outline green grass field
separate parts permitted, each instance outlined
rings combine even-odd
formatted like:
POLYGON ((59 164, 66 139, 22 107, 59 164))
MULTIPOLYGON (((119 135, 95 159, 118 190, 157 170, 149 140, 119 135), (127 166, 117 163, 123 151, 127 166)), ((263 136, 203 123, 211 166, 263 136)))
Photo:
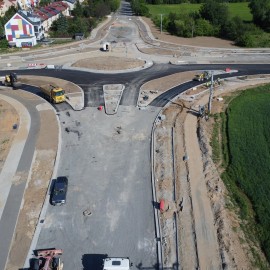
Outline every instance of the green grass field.
MULTIPOLYGON (((188 13, 194 11, 199 11, 201 4, 189 4, 185 3, 183 4, 163 5, 146 5, 149 9, 151 15, 153 16, 162 14, 167 15, 170 13, 188 13)), ((244 2, 240 3, 228 3, 229 10, 231 18, 237 15, 243 20, 246 21, 250 21, 252 20, 252 16, 247 2, 244 2)))
POLYGON ((227 136, 223 138, 228 147, 223 148, 225 152, 227 168, 222 177, 234 201, 240 208, 239 214, 243 219, 252 220, 254 221, 252 237, 256 236, 259 240, 269 262, 270 260, 270 170, 270 108, 270 84, 253 89, 244 91, 237 97, 231 101, 227 110, 224 124, 227 136))

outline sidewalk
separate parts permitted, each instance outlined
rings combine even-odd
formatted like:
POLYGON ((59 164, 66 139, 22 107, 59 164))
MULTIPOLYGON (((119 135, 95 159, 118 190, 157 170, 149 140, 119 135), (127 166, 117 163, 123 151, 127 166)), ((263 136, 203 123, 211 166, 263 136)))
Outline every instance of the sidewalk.
POLYGON ((6 100, 17 110, 20 117, 20 123, 18 132, 15 137, 7 159, 6 159, 4 167, 0 174, 2 180, 0 184, 1 198, 6 194, 6 198, 5 202, 1 207, 2 218, 0 221, 0 269, 13 270, 21 268, 24 264, 36 227, 52 175, 55 165, 55 161, 58 149, 59 140, 58 136, 59 132, 58 121, 56 117, 54 109, 46 102, 39 97, 30 93, 21 90, 13 91, 2 91, 0 98, 6 100))

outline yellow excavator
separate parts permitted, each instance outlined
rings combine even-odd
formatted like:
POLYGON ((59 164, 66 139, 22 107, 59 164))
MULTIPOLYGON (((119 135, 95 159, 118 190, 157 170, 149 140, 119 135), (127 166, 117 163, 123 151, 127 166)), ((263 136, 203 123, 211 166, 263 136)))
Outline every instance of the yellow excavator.
POLYGON ((20 87, 21 85, 21 84, 18 80, 17 74, 13 72, 12 71, 9 75, 5 75, 4 83, 2 83, 6 86, 10 86, 14 88, 14 89, 20 87))
POLYGON ((210 79, 211 78, 211 74, 207 71, 204 71, 204 72, 194 75, 196 76, 192 79, 195 81, 205 81, 210 79))

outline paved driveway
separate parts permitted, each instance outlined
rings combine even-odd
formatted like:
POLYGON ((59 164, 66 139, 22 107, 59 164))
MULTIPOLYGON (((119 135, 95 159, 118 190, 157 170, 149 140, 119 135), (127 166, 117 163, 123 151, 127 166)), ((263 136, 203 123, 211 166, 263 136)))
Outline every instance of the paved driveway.
POLYGON ((98 270, 99 260, 105 253, 111 256, 128 256, 134 264, 133 269, 153 269, 157 261, 157 255, 154 226, 154 219, 152 203, 150 155, 150 137, 152 124, 158 109, 153 108, 147 111, 141 111, 136 108, 127 106, 120 106, 117 114, 113 116, 108 116, 94 108, 87 108, 80 112, 70 112, 70 116, 65 112, 59 113, 63 128, 63 141, 59 175, 68 175, 70 182, 66 205, 58 207, 49 207, 43 228, 40 235, 37 248, 45 248, 54 247, 64 249, 63 257, 65 270, 86 269, 98 270), (92 213, 89 217, 83 215, 84 210, 88 210, 92 213), (69 132, 65 131, 67 127, 69 132))

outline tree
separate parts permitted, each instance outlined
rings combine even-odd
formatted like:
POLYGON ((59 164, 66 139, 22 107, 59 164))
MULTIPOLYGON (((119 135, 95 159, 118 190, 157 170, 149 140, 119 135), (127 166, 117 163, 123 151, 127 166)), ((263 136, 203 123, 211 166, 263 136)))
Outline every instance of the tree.
POLYGON ((1 38, 1 37, 5 35, 5 31, 4 26, 0 20, 0 40, 1 38))
POLYGON ((62 14, 61 13, 57 22, 57 31, 61 33, 66 34, 68 29, 68 25, 67 18, 62 14))
POLYGON ((198 19, 196 20, 195 31, 195 36, 211 36, 215 35, 215 30, 213 26, 208 20, 202 19, 198 19))
POLYGON ((111 0, 109 1, 110 9, 113 13, 114 12, 119 8, 120 4, 120 0, 111 0))
POLYGON ((100 2, 96 4, 94 10, 94 16, 98 18, 101 18, 110 13, 110 9, 107 4, 103 2, 100 2))
POLYGON ((76 33, 84 33, 86 35, 87 32, 91 26, 90 25, 90 21, 86 18, 75 17, 71 20, 70 20, 68 29, 68 33, 73 36, 76 33))
POLYGON ((145 5, 145 1, 143 0, 132 0, 131 2, 131 6, 134 13, 139 16, 149 16, 149 10, 147 6, 145 5))
POLYGON ((58 36, 62 36, 62 37, 67 35, 68 33, 68 22, 66 17, 62 14, 61 13, 58 19, 59 20, 54 21, 50 29, 52 31, 56 33, 57 33, 58 36))
POLYGON ((78 17, 83 17, 84 13, 84 10, 79 0, 78 3, 77 1, 75 7, 72 11, 72 15, 78 17))
POLYGON ((251 10, 251 12, 253 16, 253 22, 257 25, 261 27, 266 30, 270 31, 270 0, 251 0, 249 6, 251 10))
POLYGON ((202 18, 207 20, 214 24, 215 25, 219 25, 221 26, 225 24, 229 17, 229 12, 228 7, 227 5, 223 3, 219 3, 214 0, 208 0, 201 6, 200 10, 200 14, 202 18))
POLYGON ((3 25, 4 25, 10 20, 12 16, 16 14, 17 10, 14 6, 11 6, 5 13, 4 17, 3 18, 3 25))

